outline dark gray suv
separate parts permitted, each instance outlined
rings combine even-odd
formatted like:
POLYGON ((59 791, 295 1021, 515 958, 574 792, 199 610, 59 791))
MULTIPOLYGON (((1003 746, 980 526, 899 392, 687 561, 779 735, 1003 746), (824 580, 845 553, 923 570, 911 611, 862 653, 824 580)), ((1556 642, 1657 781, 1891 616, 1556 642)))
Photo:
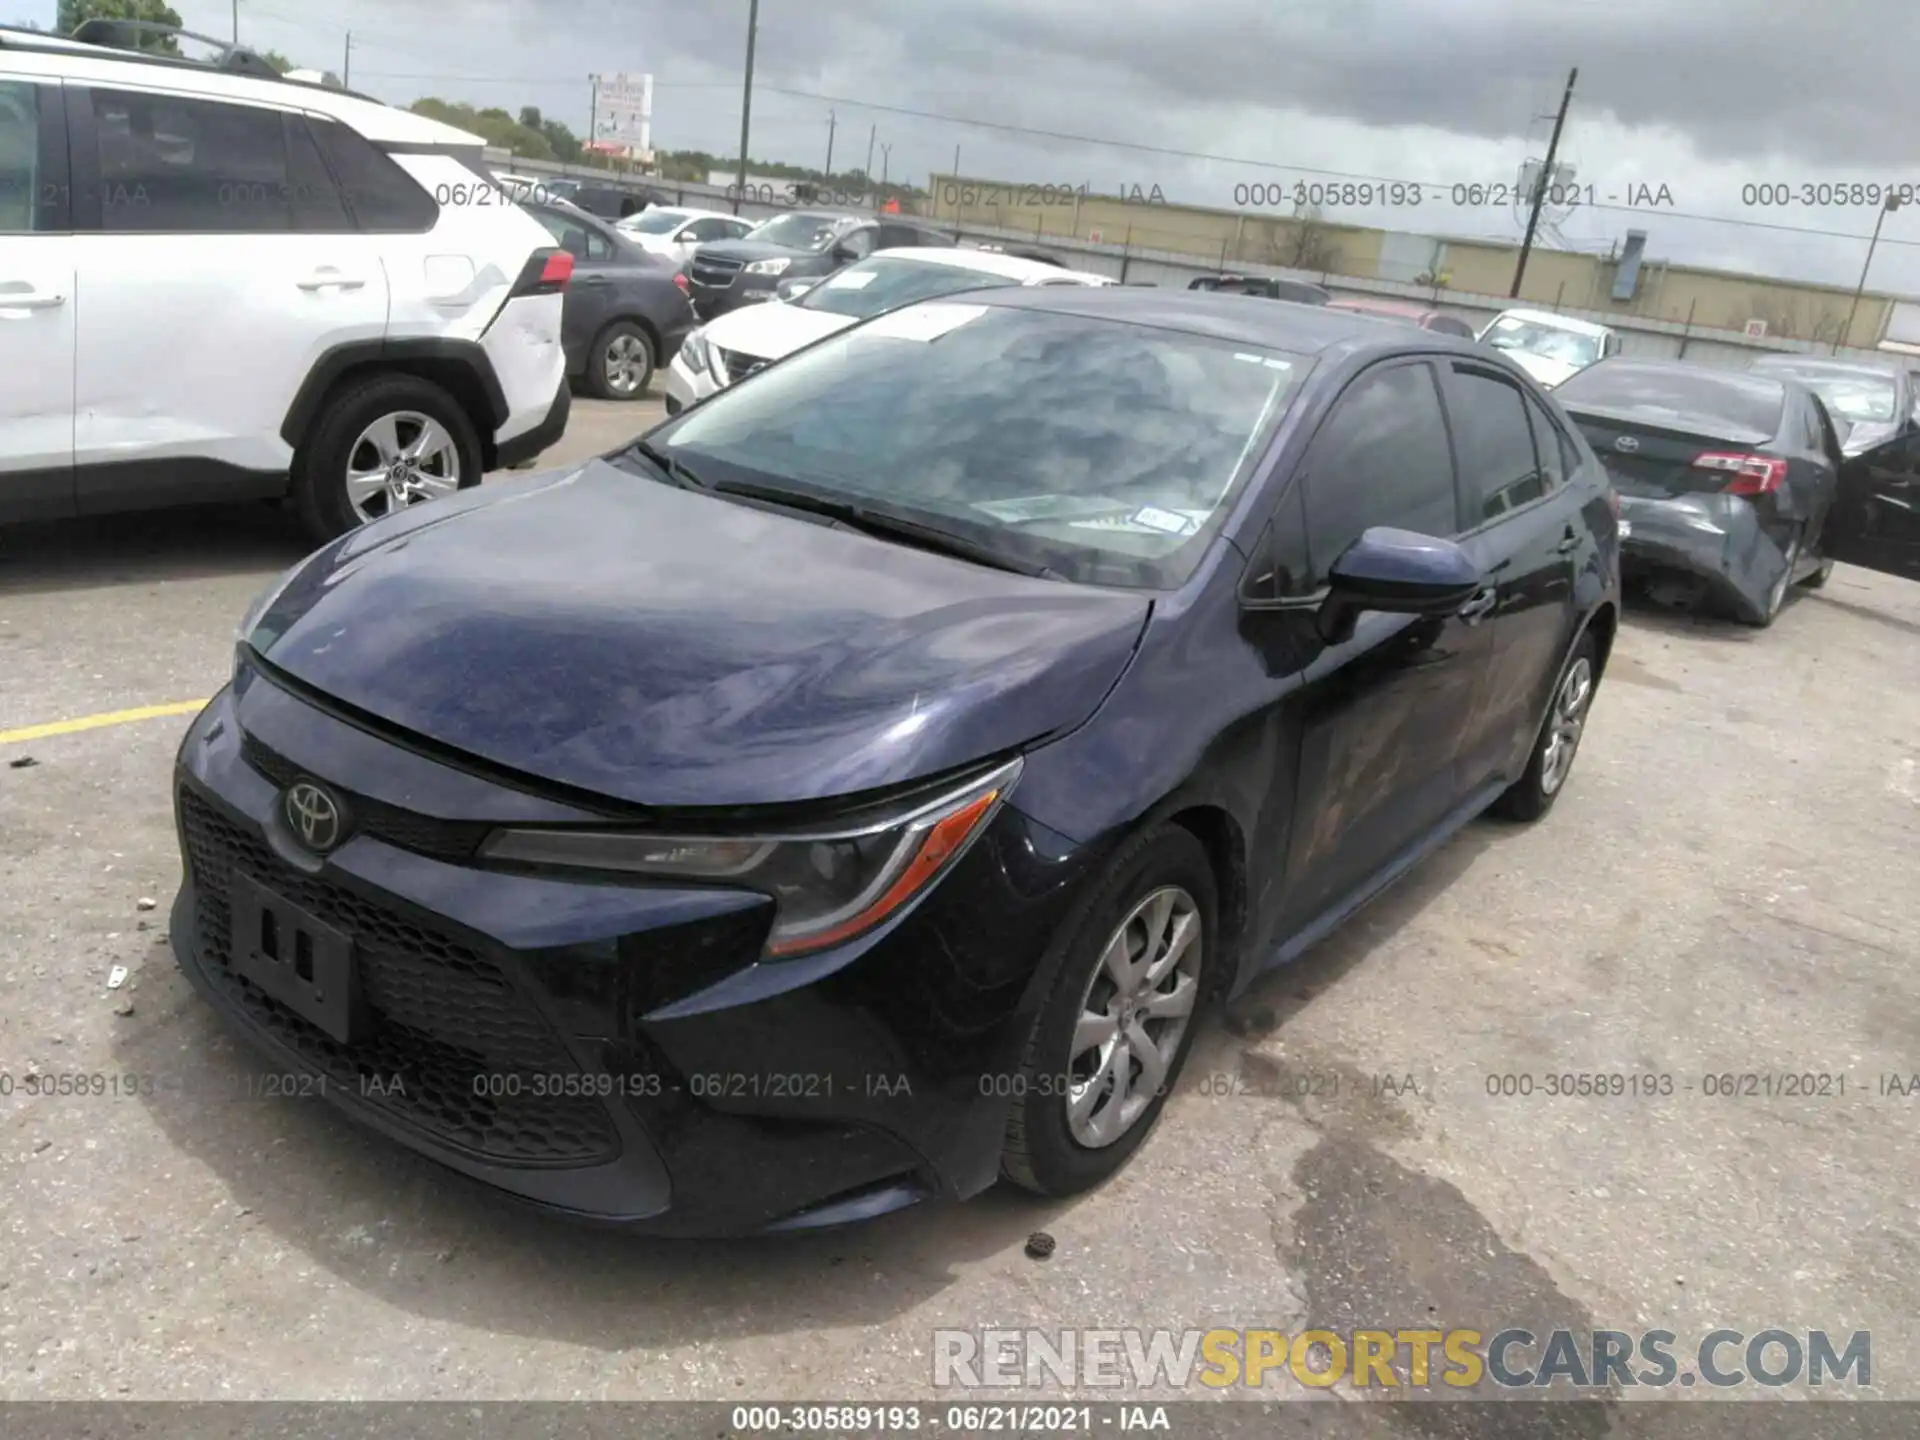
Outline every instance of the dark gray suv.
POLYGON ((743 304, 769 300, 784 279, 819 279, 878 250, 910 246, 953 246, 953 236, 895 218, 876 219, 857 215, 796 211, 769 220, 743 238, 703 243, 695 252, 687 270, 694 306, 701 320, 710 320, 743 304))

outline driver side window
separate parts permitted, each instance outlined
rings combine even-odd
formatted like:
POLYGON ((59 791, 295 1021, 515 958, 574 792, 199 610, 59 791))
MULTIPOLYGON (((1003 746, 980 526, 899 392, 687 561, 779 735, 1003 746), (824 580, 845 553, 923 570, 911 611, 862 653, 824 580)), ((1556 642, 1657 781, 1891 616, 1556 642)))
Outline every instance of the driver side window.
POLYGON ((875 240, 875 231, 870 227, 852 231, 837 243, 852 255, 854 259, 864 259, 873 252, 875 240))
POLYGON ((1288 594, 1310 594, 1327 585, 1332 565, 1369 527, 1388 526, 1449 539, 1459 532, 1458 505, 1449 437, 1431 364, 1391 362, 1367 372, 1347 388, 1312 440, 1303 468, 1308 564, 1288 581, 1288 594))

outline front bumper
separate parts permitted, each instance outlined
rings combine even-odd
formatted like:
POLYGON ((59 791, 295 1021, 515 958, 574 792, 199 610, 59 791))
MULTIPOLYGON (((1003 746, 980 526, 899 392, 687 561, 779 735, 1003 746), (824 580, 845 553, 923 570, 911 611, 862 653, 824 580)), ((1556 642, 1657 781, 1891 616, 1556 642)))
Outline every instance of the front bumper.
POLYGON ((1044 990, 1043 955, 1085 874, 1086 857, 1007 806, 954 870, 918 906, 860 942, 796 961, 760 962, 770 906, 763 898, 727 889, 604 883, 481 868, 469 852, 492 823, 589 819, 584 813, 417 755, 338 720, 248 670, 195 720, 179 753, 175 797, 186 879, 173 908, 172 942, 186 975, 226 1022, 285 1071, 309 1076, 350 1117, 468 1176, 540 1206, 670 1234, 737 1234, 854 1220, 929 1198, 965 1198, 996 1179, 1009 1088, 1044 990), (353 939, 366 1023, 341 1045, 232 969, 230 888, 241 873, 353 939), (320 779, 342 794, 358 828, 323 860, 300 849, 281 817, 280 795, 300 775, 320 779))
POLYGON ((689 293, 697 318, 704 323, 741 306, 774 300, 778 283, 786 276, 750 275, 743 271, 734 277, 730 284, 722 286, 706 285, 689 275, 689 293))
POLYGON ((1745 498, 1715 492, 1664 499, 1621 497, 1622 563, 1624 571, 1675 570, 1706 581, 1720 597, 1751 618, 1764 616, 1770 591, 1789 562, 1780 542, 1769 530, 1757 508, 1745 498))
POLYGON ((668 414, 672 415, 717 392, 720 387, 715 381, 710 370, 696 375, 688 365, 683 352, 666 368, 661 386, 668 414))

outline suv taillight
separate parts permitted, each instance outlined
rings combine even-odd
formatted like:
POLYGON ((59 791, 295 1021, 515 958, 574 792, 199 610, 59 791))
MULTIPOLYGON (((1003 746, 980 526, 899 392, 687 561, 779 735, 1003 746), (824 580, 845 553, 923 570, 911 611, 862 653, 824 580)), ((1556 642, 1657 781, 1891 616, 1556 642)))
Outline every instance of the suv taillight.
POLYGON ((1777 491, 1785 481, 1788 463, 1782 459, 1742 453, 1708 452, 1698 456, 1691 462, 1693 467, 1725 473, 1731 476, 1723 488, 1724 493, 1747 495, 1767 494, 1777 491))
POLYGON ((690 283, 687 276, 684 272, 676 272, 673 277, 673 282, 682 293, 690 293, 690 283))
POLYGON ((563 249, 546 248, 535 251, 528 259, 512 290, 510 298, 561 293, 566 289, 574 269, 574 256, 563 249))

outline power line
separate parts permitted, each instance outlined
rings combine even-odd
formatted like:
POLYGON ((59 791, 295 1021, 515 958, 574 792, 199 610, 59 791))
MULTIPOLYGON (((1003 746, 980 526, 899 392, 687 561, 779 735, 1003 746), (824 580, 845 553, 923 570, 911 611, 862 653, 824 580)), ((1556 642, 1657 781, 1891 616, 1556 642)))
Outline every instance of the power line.
MULTIPOLYGON (((978 129, 1152 155, 1366 183, 1441 189, 1446 182, 1383 176, 1106 138, 1009 123, 974 119, 760 83, 756 91, 827 104, 978 129)), ((1786 234, 1864 241, 1870 238, 1867 234, 1697 213, 1650 205, 1628 205, 1595 200, 1578 205, 1580 210, 1631 214, 1640 218, 1682 219, 1786 234)), ((419 80, 467 84, 578 85, 578 77, 528 77, 472 76, 430 72, 363 71, 363 76, 382 79, 419 80)), ((735 89, 734 82, 656 82, 655 89, 735 89)), ((1879 244, 1920 247, 1920 239, 1881 238, 1879 244)))

